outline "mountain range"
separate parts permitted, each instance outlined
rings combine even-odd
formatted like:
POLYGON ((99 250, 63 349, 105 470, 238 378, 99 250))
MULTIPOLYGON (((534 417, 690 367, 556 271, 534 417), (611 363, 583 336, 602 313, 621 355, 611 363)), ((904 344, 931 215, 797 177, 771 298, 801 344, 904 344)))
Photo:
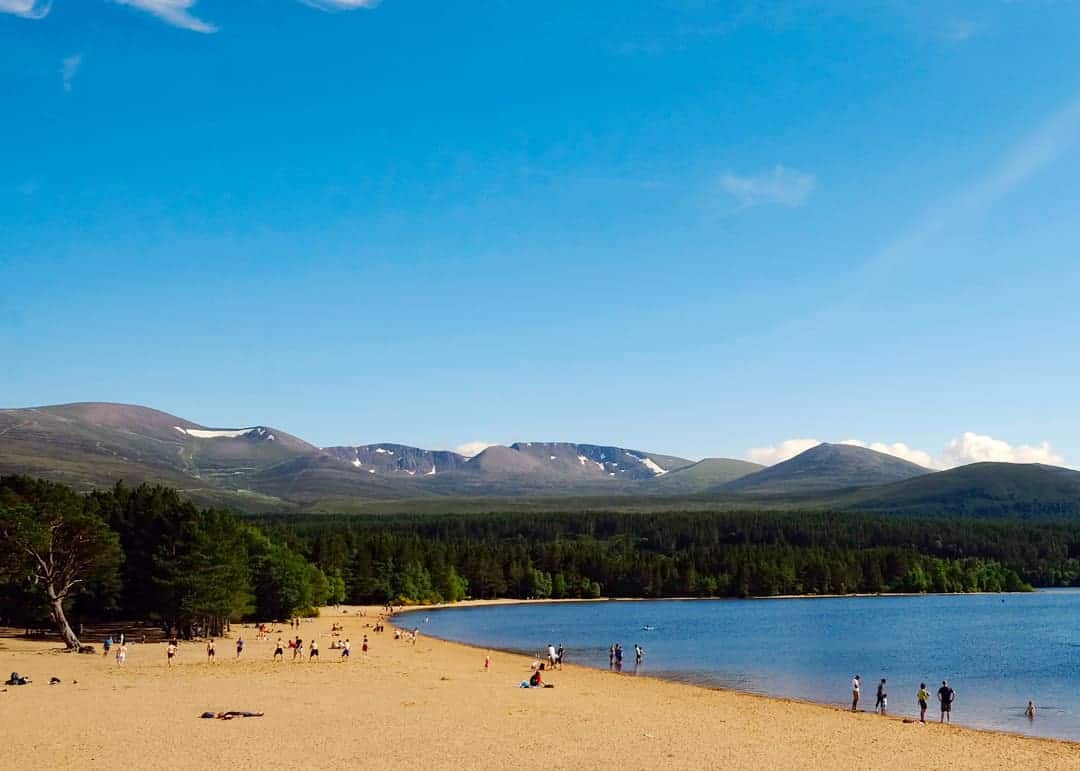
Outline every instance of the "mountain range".
POLYGON ((106 403, 79 403, 55 406, 0 410, 0 473, 26 473, 89 489, 124 483, 158 482, 174 486, 199 502, 251 511, 300 510, 344 511, 383 506, 454 510, 471 506, 493 507, 496 501, 557 498, 585 507, 653 506, 661 499, 674 506, 739 506, 763 508, 820 507, 926 514, 1051 517, 1080 516, 1080 471, 1033 464, 980 463, 937 472, 874 450, 844 444, 821 444, 770 468, 742 460, 715 458, 694 461, 665 454, 605 445, 564 442, 523 442, 489 447, 472 457, 445 450, 429 450, 396 443, 319 447, 269 425, 234 428, 207 427, 148 407, 106 403))

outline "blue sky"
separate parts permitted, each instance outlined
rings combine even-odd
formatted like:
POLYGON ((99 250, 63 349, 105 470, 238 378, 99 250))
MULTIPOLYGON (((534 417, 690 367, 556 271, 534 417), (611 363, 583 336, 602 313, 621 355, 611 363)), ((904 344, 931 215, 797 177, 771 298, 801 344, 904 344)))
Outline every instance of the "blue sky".
POLYGON ((1080 217, 1080 2, 723 2, 660 0, 621 3, 226 0, 0 0, 0 407, 101 400, 148 404, 212 426, 270 424, 320 444, 396 441, 430 447, 521 440, 593 441, 682 455, 779 458, 812 440, 860 440, 937 466, 984 458, 1080 463, 1080 217))

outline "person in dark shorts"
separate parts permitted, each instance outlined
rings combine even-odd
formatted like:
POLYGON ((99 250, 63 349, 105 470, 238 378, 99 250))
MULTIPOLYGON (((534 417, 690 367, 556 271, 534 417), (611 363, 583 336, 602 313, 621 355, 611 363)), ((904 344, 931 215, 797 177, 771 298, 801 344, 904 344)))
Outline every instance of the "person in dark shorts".
POLYGON ((284 647, 282 639, 279 636, 277 642, 273 656, 274 660, 283 659, 284 647))
POLYGON ((310 643, 309 661, 319 657, 319 650, 317 641, 313 638, 310 643))
POLYGON ((955 699, 955 692, 948 684, 947 680, 943 680, 942 684, 937 693, 940 704, 941 716, 940 722, 951 722, 951 706, 955 699))
POLYGON ((213 663, 215 659, 216 655, 216 646, 215 642, 212 638, 207 644, 207 657, 208 663, 213 663))
POLYGON ((877 688, 876 696, 875 711, 876 711, 883 715, 887 713, 887 698, 886 679, 882 678, 877 688))
POLYGON ((929 694, 925 683, 921 683, 919 690, 917 693, 917 699, 920 709, 920 722, 925 724, 925 715, 928 705, 929 694))
POLYGON ((242 637, 238 637, 236 644, 236 657, 239 658, 243 652, 245 643, 242 637))

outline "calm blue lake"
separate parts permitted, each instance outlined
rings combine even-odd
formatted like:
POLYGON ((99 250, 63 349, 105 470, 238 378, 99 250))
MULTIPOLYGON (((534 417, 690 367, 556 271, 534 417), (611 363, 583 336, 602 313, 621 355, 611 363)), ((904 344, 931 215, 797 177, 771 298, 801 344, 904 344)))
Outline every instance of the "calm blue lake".
MULTIPOLYGON (((1080 590, 1049 590, 1023 595, 936 596, 767 600, 684 600, 500 606, 419 611, 404 623, 420 626, 424 634, 479 646, 535 654, 549 643, 566 645, 568 662, 609 669, 609 645, 619 641, 625 650, 623 675, 635 675, 633 645, 640 644, 647 653, 639 674, 850 707, 849 682, 858 673, 863 683, 862 709, 873 710, 876 683, 887 677, 890 713, 918 716, 915 694, 922 681, 933 695, 946 677, 957 693, 952 719, 958 724, 1030 734, 1080 740, 1080 590), (1040 708, 1034 722, 1023 716, 1029 698, 1040 708)), ((927 718, 939 718, 935 696, 927 718)))

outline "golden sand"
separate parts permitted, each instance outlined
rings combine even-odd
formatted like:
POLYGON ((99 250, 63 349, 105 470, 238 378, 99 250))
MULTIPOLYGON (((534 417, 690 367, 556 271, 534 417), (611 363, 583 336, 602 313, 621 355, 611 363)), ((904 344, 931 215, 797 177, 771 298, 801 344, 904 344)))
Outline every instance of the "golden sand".
POLYGON ((110 657, 58 653, 55 643, 0 639, 0 672, 29 674, 35 683, 0 693, 0 750, 4 769, 131 768, 226 768, 595 769, 721 768, 802 769, 1017 769, 1080 768, 1080 744, 931 724, 921 725, 823 706, 710 689, 571 666, 546 674, 554 689, 520 689, 518 683, 529 676, 529 658, 491 651, 492 670, 483 671, 484 651, 421 637, 415 645, 393 639, 393 630, 372 634, 373 608, 362 619, 353 608, 302 624, 300 637, 318 636, 323 661, 296 663, 271 661, 275 638, 256 642, 254 628, 233 628, 247 643, 242 659, 236 660, 233 639, 220 640, 215 665, 207 665, 203 643, 183 643, 173 668, 167 666, 164 644, 132 644, 123 669, 110 657), (330 625, 342 622, 353 646, 352 660, 343 664, 331 645, 330 625), (227 721, 199 719, 202 711, 261 710, 266 716, 227 721), (367 632, 372 649, 365 659, 359 645, 367 632), (62 684, 49 686, 49 676, 61 677, 62 684))

